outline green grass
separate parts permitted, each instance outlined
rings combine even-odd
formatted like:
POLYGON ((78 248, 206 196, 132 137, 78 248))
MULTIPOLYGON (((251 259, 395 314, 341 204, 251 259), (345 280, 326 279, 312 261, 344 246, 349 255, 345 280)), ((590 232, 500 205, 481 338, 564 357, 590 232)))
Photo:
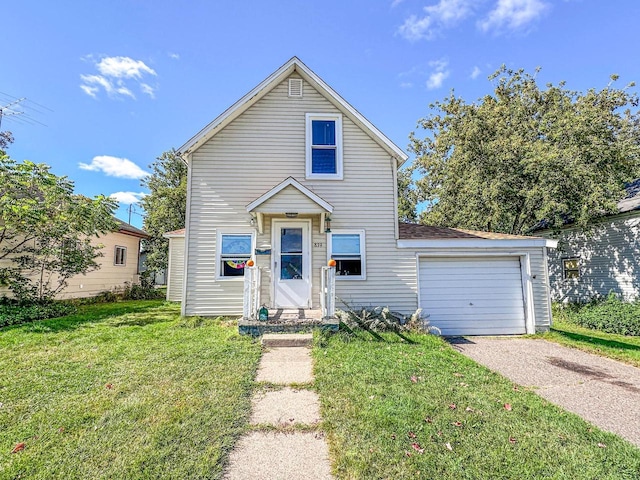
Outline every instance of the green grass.
POLYGON ((259 344, 237 335, 237 325, 216 320, 180 319, 179 307, 154 300, 80 306, 76 315, 0 329, 0 478, 70 479, 77 478, 219 478, 232 445, 239 435, 246 430, 253 380, 260 354, 259 344), (23 451, 11 454, 12 449, 20 442, 26 443, 23 451))
POLYGON ((640 337, 634 337, 607 333, 578 326, 569 322, 558 319, 554 315, 554 321, 550 332, 537 336, 563 345, 610 358, 640 367, 640 337))
POLYGON ((320 337, 314 349, 316 368, 316 386, 321 398, 323 416, 337 477, 353 479, 409 478, 503 478, 636 479, 640 470, 640 450, 615 435, 604 432, 492 372, 461 355, 441 339, 433 336, 411 336, 415 343, 401 342, 397 336, 384 334, 382 342, 363 337, 349 338, 341 334, 330 338, 320 337))

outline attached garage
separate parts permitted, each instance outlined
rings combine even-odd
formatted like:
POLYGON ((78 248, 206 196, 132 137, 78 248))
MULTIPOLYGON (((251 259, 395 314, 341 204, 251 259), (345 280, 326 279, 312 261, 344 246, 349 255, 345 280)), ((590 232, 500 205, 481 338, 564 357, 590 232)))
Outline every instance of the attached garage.
POLYGON ((526 334, 526 313, 523 287, 524 287, 520 256, 487 256, 453 257, 425 256, 419 258, 419 305, 429 316, 430 324, 438 327, 443 335, 485 335, 526 334))
POLYGON ((547 265, 547 248, 555 248, 557 242, 538 237, 522 236, 413 224, 400 223, 398 248, 414 251, 416 260, 416 287, 419 307, 432 325, 438 327, 444 336, 475 335, 508 335, 532 333, 549 330, 551 319, 547 265))

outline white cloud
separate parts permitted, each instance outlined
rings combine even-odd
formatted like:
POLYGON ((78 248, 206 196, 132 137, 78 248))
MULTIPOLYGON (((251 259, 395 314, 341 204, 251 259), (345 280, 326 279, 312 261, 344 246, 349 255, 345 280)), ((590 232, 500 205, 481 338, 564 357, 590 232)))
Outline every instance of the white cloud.
POLYGON ((480 75, 481 71, 481 70, 478 66, 474 66, 474 67, 470 75, 470 76, 471 79, 475 79, 480 75))
POLYGON ((84 170, 93 171, 99 171, 109 176, 120 178, 133 179, 139 179, 149 175, 149 172, 144 171, 137 165, 131 161, 125 158, 121 158, 110 156, 97 156, 92 159, 91 164, 79 163, 79 168, 84 170))
POLYGON ((151 98, 155 98, 155 89, 149 85, 145 83, 141 83, 140 86, 141 91, 146 94, 150 96, 151 98))
POLYGON ((168 55, 171 59, 178 60, 180 59, 180 55, 178 53, 170 52, 169 51, 168 55))
POLYGON ((144 73, 156 76, 157 74, 152 68, 148 67, 145 63, 140 60, 134 60, 129 57, 105 57, 95 65, 101 74, 107 77, 122 78, 135 78, 140 79, 144 73))
POLYGON ((404 1, 405 0, 393 0, 391 4, 391 8, 393 8, 395 7, 404 1))
POLYGON ((126 204, 127 205, 139 203, 139 201, 147 194, 143 192, 138 192, 123 191, 119 192, 111 193, 110 197, 122 204, 126 204))
POLYGON ((403 25, 399 27, 398 33, 406 39, 410 41, 414 41, 433 38, 440 28, 449 27, 453 26, 472 13, 472 0, 440 0, 437 4, 424 7, 424 15, 420 17, 416 15, 412 15, 406 19, 403 25))
POLYGON ((433 70, 429 76, 426 83, 427 88, 431 90, 436 89, 441 87, 445 79, 449 77, 450 73, 448 69, 448 61, 444 59, 433 61, 428 64, 433 70))
POLYGON ((401 88, 411 88, 413 87, 413 83, 411 82, 401 82, 400 85, 401 88))
POLYGON ((486 17, 478 22, 478 27, 484 31, 495 30, 499 31, 505 28, 511 30, 516 30, 522 28, 528 24, 542 16, 549 8, 549 4, 541 0, 498 0, 494 9, 490 11, 486 17))
POLYGON ((79 75, 82 81, 80 88, 89 96, 96 98, 102 89, 111 98, 120 98, 127 97, 136 99, 132 89, 132 85, 138 84, 142 92, 155 99, 155 88, 142 81, 143 77, 158 76, 155 71, 140 60, 135 60, 129 57, 105 57, 96 62, 92 55, 83 57, 83 61, 92 61, 98 73, 79 75))

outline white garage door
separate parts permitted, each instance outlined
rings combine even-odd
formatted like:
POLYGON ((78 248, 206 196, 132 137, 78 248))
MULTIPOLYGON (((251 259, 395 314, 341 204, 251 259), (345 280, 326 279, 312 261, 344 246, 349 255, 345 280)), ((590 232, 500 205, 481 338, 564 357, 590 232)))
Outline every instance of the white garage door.
POLYGON ((429 316, 430 324, 439 327, 443 335, 488 335, 521 334, 526 333, 520 257, 420 257, 419 270, 420 305, 424 314, 429 316))

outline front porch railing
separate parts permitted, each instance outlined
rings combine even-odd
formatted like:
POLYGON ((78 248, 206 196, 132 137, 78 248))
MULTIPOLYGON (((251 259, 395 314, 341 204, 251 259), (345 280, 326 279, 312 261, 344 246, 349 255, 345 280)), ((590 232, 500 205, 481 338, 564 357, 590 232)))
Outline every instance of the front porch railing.
POLYGON ((261 305, 260 300, 261 272, 261 268, 256 266, 251 267, 245 267, 244 272, 243 310, 243 319, 257 320, 258 312, 261 305))
POLYGON ((322 267, 321 278, 321 288, 320 299, 322 314, 322 318, 332 318, 335 314, 335 277, 336 271, 335 267, 325 266, 327 267, 322 267))

